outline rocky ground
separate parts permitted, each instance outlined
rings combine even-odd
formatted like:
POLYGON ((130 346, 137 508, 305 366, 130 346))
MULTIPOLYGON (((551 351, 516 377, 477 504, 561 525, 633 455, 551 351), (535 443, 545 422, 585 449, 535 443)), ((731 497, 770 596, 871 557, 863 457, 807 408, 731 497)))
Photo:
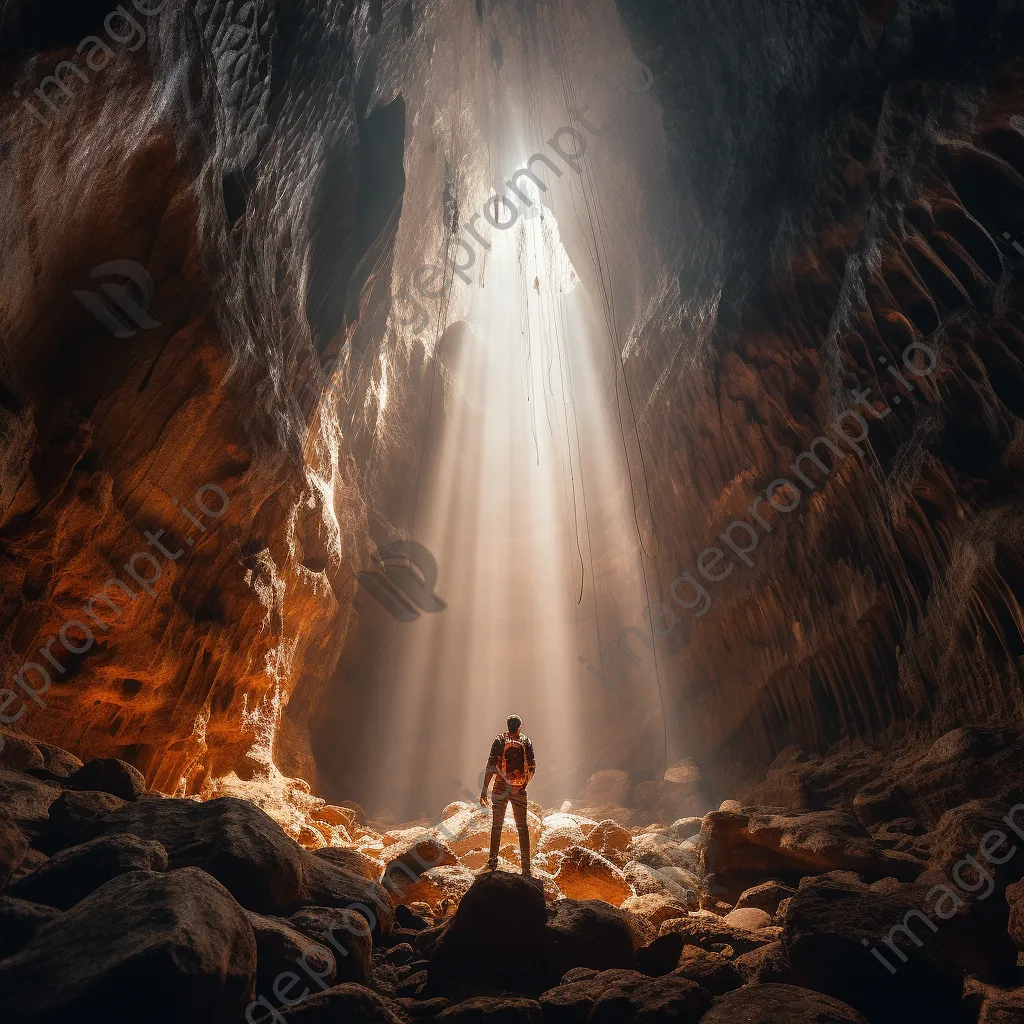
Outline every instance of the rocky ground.
POLYGON ((1024 1020, 1024 800, 1024 728, 961 728, 898 760, 857 745, 823 759, 787 751, 757 786, 703 815, 645 824, 655 810, 696 803, 697 778, 685 762, 673 766, 662 781, 633 788, 626 773, 602 772, 592 778, 582 806, 547 812, 531 804, 536 879, 520 877, 514 831, 507 827, 497 874, 477 875, 485 859, 490 814, 465 802, 449 805, 439 820, 383 830, 356 806, 318 805, 297 840, 254 803, 234 797, 176 799, 150 790, 138 770, 114 758, 83 762, 62 749, 7 732, 0 758, 0 982, 7 1021, 340 1022, 367 1024, 426 1021, 502 1024, 576 1024, 625 1021, 772 1024, 921 1021, 999 1023, 1024 1020))

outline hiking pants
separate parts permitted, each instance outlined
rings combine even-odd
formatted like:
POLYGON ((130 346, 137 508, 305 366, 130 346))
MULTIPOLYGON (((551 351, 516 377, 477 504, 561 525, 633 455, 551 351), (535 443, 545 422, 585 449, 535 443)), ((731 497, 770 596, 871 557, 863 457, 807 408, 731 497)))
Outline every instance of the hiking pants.
POLYGON ((513 789, 497 777, 492 795, 492 805, 493 815, 490 842, 490 860, 493 862, 497 860, 507 805, 511 801, 519 838, 522 869, 527 870, 530 865, 530 836, 527 821, 527 794, 525 789, 513 789))

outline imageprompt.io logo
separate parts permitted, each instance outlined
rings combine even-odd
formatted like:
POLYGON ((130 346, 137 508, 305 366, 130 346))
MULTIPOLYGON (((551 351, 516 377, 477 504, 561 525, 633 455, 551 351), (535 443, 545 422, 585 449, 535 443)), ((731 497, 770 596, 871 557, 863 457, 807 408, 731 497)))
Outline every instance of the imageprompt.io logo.
POLYGON ((113 277, 123 279, 101 285, 101 292, 75 290, 72 295, 117 338, 132 338, 139 331, 161 326, 149 313, 148 308, 153 299, 154 285, 151 277, 145 268, 135 261, 124 259, 105 262, 90 272, 91 278, 113 277), (134 285, 133 291, 128 284, 134 285))
POLYGON ((421 612, 435 613, 446 609, 446 604, 433 592, 437 581, 437 563, 428 549, 418 542, 399 540, 380 547, 377 554, 380 570, 360 572, 357 576, 361 588, 371 595, 391 616, 400 621, 411 621, 420 617, 421 612))

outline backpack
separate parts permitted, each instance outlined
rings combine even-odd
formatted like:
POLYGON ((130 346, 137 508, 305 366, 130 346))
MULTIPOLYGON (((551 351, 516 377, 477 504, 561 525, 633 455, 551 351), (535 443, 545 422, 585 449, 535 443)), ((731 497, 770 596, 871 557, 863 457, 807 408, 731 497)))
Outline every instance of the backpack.
POLYGON ((507 784, 513 787, 523 787, 529 782, 529 767, 525 742, 525 737, 514 738, 509 733, 503 733, 500 738, 503 744, 503 749, 501 757, 498 763, 498 771, 507 784))

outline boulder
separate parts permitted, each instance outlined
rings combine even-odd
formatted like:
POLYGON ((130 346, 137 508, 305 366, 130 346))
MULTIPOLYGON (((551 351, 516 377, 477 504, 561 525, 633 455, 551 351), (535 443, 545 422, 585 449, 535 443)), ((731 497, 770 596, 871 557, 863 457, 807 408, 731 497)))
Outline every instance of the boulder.
POLYGON ((135 872, 114 878, 39 930, 24 949, 0 963, 0 979, 6 1016, 23 1024, 62 1021, 144 1020, 156 1024, 178 1024, 182 1021, 211 1024, 240 1017, 250 997, 256 974, 256 948, 252 930, 243 912, 225 888, 202 870, 191 867, 165 873, 135 872))
POLYGON ((488 977, 512 991, 527 992, 538 990, 551 972, 550 965, 545 963, 545 932, 547 921, 547 909, 540 884, 521 876, 499 871, 477 877, 461 901, 453 918, 437 940, 430 958, 428 973, 432 989, 443 993, 447 986, 464 979, 475 981, 488 977), (497 957, 494 951, 495 927, 500 921, 502 941, 505 948, 517 951, 515 957, 497 957))
POLYGON ((33 741, 44 757, 44 770, 52 777, 58 779, 68 779, 76 771, 83 766, 83 762, 76 756, 63 748, 38 740, 33 741))
POLYGON ((1010 909, 1008 917, 1008 932, 1017 945, 1018 949, 1024 950, 1024 882, 1019 882, 1007 887, 1005 896, 1010 909))
MULTIPOLYGON (((620 868, 630 859, 629 851, 633 836, 629 829, 611 819, 604 819, 588 832, 582 845, 599 854, 620 868)), ((581 824, 581 829, 585 831, 585 826, 581 824)))
MULTIPOLYGON (((867 1024, 864 1018, 852 1007, 834 998, 803 988, 782 984, 757 984, 745 986, 720 998, 701 1020, 701 1024, 822 1024, 867 1024)), ((925 1017, 908 1018, 924 1021, 925 1017)))
MULTIPOLYGON (((1008 807, 996 801, 974 800, 945 812, 925 839, 929 852, 929 867, 955 879, 955 872, 977 876, 970 859, 993 878, 996 893, 1002 896, 1007 886, 1024 878, 1024 844, 1006 821, 1008 807)), ((1018 813, 1016 820, 1024 829, 1024 814, 1018 813)))
POLYGON ((696 983, 677 975, 652 978, 631 970, 609 970, 588 977, 566 982, 543 993, 539 999, 544 1015, 545 1024, 611 1024, 642 1024, 673 1021, 677 1024, 696 1024, 711 1003, 711 996, 696 983))
POLYGON ((47 862, 49 859, 46 854, 37 849, 30 847, 27 851, 24 858, 21 863, 10 876, 9 885, 13 885, 28 875, 47 862))
POLYGON ((663 936, 658 936, 642 947, 636 949, 636 969, 642 973, 652 977, 660 977, 675 971, 686 941, 681 935, 670 934, 663 936))
POLYGON ((351 909, 363 915, 369 923, 375 939, 390 935, 394 926, 394 915, 392 903, 385 889, 377 883, 339 867, 330 861, 305 851, 300 851, 302 856, 300 889, 298 903, 300 907, 312 906, 351 909))
POLYGON ((27 769, 45 769, 45 760, 41 751, 35 742, 22 734, 0 727, 0 767, 14 771, 23 771, 27 769))
POLYGON ((137 800, 147 790, 145 778, 140 771, 128 763, 115 758, 97 758, 88 762, 71 774, 68 781, 71 788, 80 791, 97 791, 109 793, 128 802, 137 800))
POLYGON ((257 949, 257 970, 255 988, 256 993, 270 998, 276 979, 287 972, 312 973, 322 980, 324 987, 329 987, 334 983, 336 976, 335 956, 327 946, 298 931, 288 922, 279 918, 260 915, 246 910, 245 915, 252 929, 257 949))
POLYGON ((601 901, 580 901, 566 898, 551 905, 544 933, 543 952, 546 978, 552 983, 573 968, 584 967, 603 971, 616 968, 634 968, 637 943, 627 914, 601 901))
POLYGON ((605 770, 592 774, 587 781, 584 803, 588 807, 594 807, 604 805, 626 805, 631 787, 631 781, 628 773, 620 770, 605 770))
POLYGON ((86 823, 109 814, 125 805, 126 801, 105 792, 64 790, 50 806, 48 819, 38 838, 39 847, 50 854, 73 844, 86 823))
POLYGON ((537 851, 540 855, 568 850, 571 846, 589 846, 578 819, 571 815, 565 814, 556 814, 545 817, 542 822, 543 828, 537 851))
POLYGON ((38 780, 22 773, 0 768, 0 806, 4 806, 22 830, 31 838, 37 835, 45 825, 50 807, 61 794, 61 790, 55 783, 38 780))
MULTIPOLYGON (((298 906, 305 862, 324 865, 326 871, 337 870, 300 849, 264 811, 247 801, 229 796, 203 802, 178 799, 142 800, 127 804, 112 813, 84 825, 79 840, 127 832, 160 842, 168 854, 169 868, 197 866, 221 882, 241 905, 258 913, 283 916, 298 906)), ((310 898, 309 903, 326 902, 310 898)))
POLYGON ((981 982, 977 979, 969 979, 965 985, 964 1012, 964 1019, 976 1024, 1020 1024, 1024 1019, 1024 987, 1012 986, 1003 986, 981 982))
POLYGON ((729 955, 745 953, 778 939, 777 930, 763 929, 754 932, 727 924, 724 919, 710 914, 698 916, 690 916, 663 922, 659 930, 659 935, 678 934, 683 936, 688 944, 696 945, 713 952, 721 952, 727 948, 732 951, 729 955))
POLYGON ((22 831, 14 817, 8 809, 0 803, 0 886, 4 886, 24 861, 29 848, 28 839, 22 831))
POLYGON ((436 1024, 543 1024, 544 1020, 541 1004, 534 1000, 513 996, 482 996, 468 999, 444 1010, 435 1017, 436 1024))
MULTIPOLYGON (((458 856, 474 850, 489 848, 492 817, 490 810, 477 806, 467 808, 455 814, 436 827, 434 832, 449 845, 450 849, 458 856)), ((518 848, 518 835, 510 808, 508 809, 503 827, 501 846, 512 845, 518 848)), ((536 849, 542 834, 542 820, 536 815, 528 811, 527 819, 531 842, 531 850, 536 849)))
POLYGON ((745 980, 731 960, 720 954, 692 945, 685 945, 680 954, 674 973, 695 982, 716 997, 741 986, 745 980))
POLYGON ((290 1024, 364 1024, 403 1024, 401 1007, 394 1001, 378 994, 359 984, 346 983, 323 991, 314 990, 281 1013, 282 1018, 290 1024))
POLYGON ((666 834, 676 841, 681 843, 698 835, 702 826, 703 818, 698 816, 688 816, 679 818, 669 827, 666 834))
POLYGON ((396 872, 388 881, 387 890, 394 902, 400 901, 407 906, 415 902, 426 903, 432 913, 441 913, 446 909, 457 904, 474 883, 477 876, 467 866, 454 865, 435 868, 425 871, 416 881, 408 881, 396 872))
POLYGON ((755 908, 763 911, 771 917, 775 915, 780 903, 794 894, 796 890, 777 881, 770 880, 748 889, 741 893, 735 905, 736 910, 755 908))
POLYGON ((381 876, 381 882, 390 892, 395 884, 402 886, 409 881, 414 881, 424 872, 432 868, 456 865, 457 859, 451 848, 440 837, 415 829, 413 835, 405 837, 386 847, 381 856, 384 865, 381 876))
POLYGON ((53 907, 38 905, 5 895, 0 897, 0 962, 18 952, 31 942, 38 931, 44 926, 59 916, 60 912, 53 907))
POLYGON ((325 823, 334 826, 340 826, 347 829, 358 822, 356 812, 352 808, 328 804, 311 811, 309 816, 312 820, 325 823))
POLYGON ((735 909, 724 915, 723 920, 729 926, 755 932, 772 924, 772 916, 762 910, 752 907, 735 909))
POLYGON ((794 981, 782 943, 777 941, 765 945, 738 956, 734 961, 736 967, 746 984, 758 984, 775 983, 791 985, 794 981))
POLYGON ((949 1021, 961 1000, 964 972, 943 955, 937 943, 954 928, 953 921, 925 919, 929 886, 900 885, 894 882, 883 891, 866 886, 850 873, 837 872, 804 880, 790 902, 783 927, 782 944, 796 984, 831 995, 856 1008, 873 1024, 899 1024, 908 1020, 949 1021))
POLYGON ((675 918, 685 917, 689 908, 685 905, 659 894, 649 893, 628 898, 620 906, 621 910, 640 916, 650 922, 657 931, 663 921, 675 918))
POLYGON ((377 881, 381 874, 381 867, 378 862, 364 853, 352 848, 328 846, 313 851, 314 855, 335 866, 370 881, 377 881))
POLYGON ((621 870, 600 855, 584 847, 576 846, 565 851, 554 880, 558 888, 567 898, 585 900, 600 899, 616 907, 635 893, 621 870))
POLYGON ((689 909, 695 909, 699 906, 698 878, 684 869, 671 867, 655 869, 631 860, 623 869, 623 876, 637 895, 653 894, 662 896, 689 909))
POLYGON ((656 869, 667 867, 679 867, 692 872, 700 870, 700 859, 699 850, 692 845, 683 845, 663 835, 646 833, 634 837, 629 849, 630 859, 656 869))
POLYGON ((169 866, 166 851, 157 841, 140 839, 131 833, 98 837, 81 845, 62 850, 10 888, 7 893, 15 898, 64 910, 69 909, 102 885, 119 875, 135 871, 163 871, 169 866))
POLYGON ((803 876, 837 870, 853 871, 872 879, 893 876, 905 881, 915 878, 922 867, 914 858, 881 848, 862 825, 851 815, 841 811, 821 811, 798 814, 764 814, 729 812, 712 812, 705 816, 697 844, 701 851, 703 874, 713 874, 734 900, 749 886, 763 880, 765 875, 775 876, 786 882, 796 883, 803 876))
POLYGON ((289 923, 290 927, 312 941, 323 944, 332 950, 336 967, 336 976, 339 983, 351 981, 366 985, 370 976, 373 947, 371 926, 363 915, 353 910, 322 907, 306 907, 291 916, 289 923))

